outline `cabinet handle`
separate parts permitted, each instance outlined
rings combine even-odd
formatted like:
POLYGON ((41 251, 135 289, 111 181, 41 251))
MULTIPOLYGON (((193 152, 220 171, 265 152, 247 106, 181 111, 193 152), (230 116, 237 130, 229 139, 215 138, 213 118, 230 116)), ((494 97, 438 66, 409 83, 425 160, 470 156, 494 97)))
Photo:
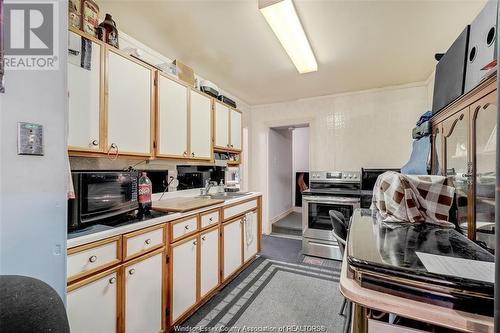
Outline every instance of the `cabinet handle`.
POLYGON ((93 255, 89 258, 89 262, 93 263, 97 260, 97 256, 93 255))
POLYGON ((205 236, 202 236, 201 240, 202 238, 202 241, 205 241, 205 236))
POLYGON ((112 160, 116 160, 118 157, 119 152, 117 144, 113 143, 112 142, 107 152, 107 154, 108 158, 112 160), (114 155, 111 156, 111 154, 112 150, 116 150, 115 151, 114 155))
POLYGON ((195 153, 193 151, 191 155, 193 156, 191 157, 195 157, 195 153))
POLYGON ((147 245, 151 244, 151 239, 146 239, 145 242, 147 245))
POLYGON ((128 271, 129 273, 129 275, 131 275, 135 274, 135 269, 133 268, 128 271))
POLYGON ((93 140, 91 143, 92 146, 98 146, 99 145, 99 141, 97 140, 93 140))
POLYGON ((197 241, 193 241, 193 245, 197 245, 197 241))
POLYGON ((209 220, 211 223, 213 221, 213 217, 210 217, 209 220))
POLYGON ((231 143, 230 147, 233 148, 234 147, 231 143))
POLYGON ((187 155, 187 151, 184 151, 183 154, 184 157, 187 157, 188 153, 187 155))
POLYGON ((186 225, 185 228, 185 230, 188 230, 189 229, 189 225, 186 225))
POLYGON ((116 281, 116 279, 117 278, 113 277, 109 279, 109 284, 114 284, 116 281))

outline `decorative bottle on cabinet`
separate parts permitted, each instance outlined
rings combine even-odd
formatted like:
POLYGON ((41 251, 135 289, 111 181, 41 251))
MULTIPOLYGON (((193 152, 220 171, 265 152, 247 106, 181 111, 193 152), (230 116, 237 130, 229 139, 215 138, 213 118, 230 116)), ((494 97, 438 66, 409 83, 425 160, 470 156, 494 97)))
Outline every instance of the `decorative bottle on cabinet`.
POLYGON ((118 30, 117 31, 116 24, 110 14, 106 14, 105 19, 104 21, 99 24, 98 31, 98 38, 103 41, 117 48, 119 48, 118 30))

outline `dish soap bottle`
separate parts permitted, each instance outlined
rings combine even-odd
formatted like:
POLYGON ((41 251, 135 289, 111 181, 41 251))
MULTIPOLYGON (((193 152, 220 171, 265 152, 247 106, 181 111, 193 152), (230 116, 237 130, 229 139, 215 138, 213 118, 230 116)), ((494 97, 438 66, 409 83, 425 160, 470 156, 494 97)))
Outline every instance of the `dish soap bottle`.
POLYGON ((152 205, 152 198, 151 200, 152 192, 152 184, 150 180, 147 176, 147 172, 142 172, 139 181, 139 194, 138 198, 139 204, 139 214, 147 214, 150 212, 152 205))

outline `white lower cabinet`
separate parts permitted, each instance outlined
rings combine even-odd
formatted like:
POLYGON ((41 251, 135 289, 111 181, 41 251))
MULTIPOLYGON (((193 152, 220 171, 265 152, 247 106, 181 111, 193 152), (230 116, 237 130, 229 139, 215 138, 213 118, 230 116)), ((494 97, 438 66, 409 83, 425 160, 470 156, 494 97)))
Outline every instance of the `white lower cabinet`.
POLYGON ((158 333, 162 328, 163 268, 164 258, 163 249, 160 249, 144 259, 127 264, 123 266, 123 272, 125 287, 125 332, 144 333, 158 333))
POLYGON ((171 253, 171 277, 172 281, 171 298, 171 322, 174 322, 187 311, 196 304, 197 300, 197 236, 195 236, 172 244, 171 253))
POLYGON ((240 218, 233 221, 225 223, 223 226, 223 274, 224 280, 239 269, 242 264, 242 230, 243 218, 240 218))
POLYGON ((252 212, 245 215, 244 219, 243 228, 243 246, 244 262, 246 262, 258 253, 258 220, 256 212, 252 212))
POLYGON ((218 286, 219 282, 219 228, 216 228, 200 234, 200 297, 202 298, 205 296, 218 286))
POLYGON ((67 310, 71 333, 86 333, 90 332, 103 333, 111 333, 117 331, 117 306, 118 276, 116 271, 113 271, 108 274, 103 274, 89 278, 81 283, 77 283, 75 289, 69 286, 67 296, 67 310))

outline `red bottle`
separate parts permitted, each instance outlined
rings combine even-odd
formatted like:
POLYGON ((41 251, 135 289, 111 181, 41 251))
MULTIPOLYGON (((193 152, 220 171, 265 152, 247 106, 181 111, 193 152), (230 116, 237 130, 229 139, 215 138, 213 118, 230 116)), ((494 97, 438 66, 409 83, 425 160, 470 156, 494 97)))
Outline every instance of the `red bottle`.
POLYGON ((147 213, 151 210, 152 204, 152 183, 147 176, 146 172, 142 172, 141 176, 139 179, 139 194, 138 192, 139 209, 140 213, 147 213))

